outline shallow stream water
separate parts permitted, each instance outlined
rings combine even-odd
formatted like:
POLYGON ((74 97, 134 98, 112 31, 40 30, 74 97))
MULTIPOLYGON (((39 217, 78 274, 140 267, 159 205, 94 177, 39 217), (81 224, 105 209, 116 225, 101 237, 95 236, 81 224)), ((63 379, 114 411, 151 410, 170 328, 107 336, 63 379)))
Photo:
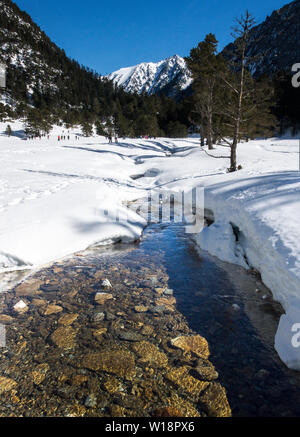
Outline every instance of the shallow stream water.
POLYGON ((237 416, 300 416, 300 373, 290 370, 282 363, 274 349, 274 338, 280 316, 283 312, 281 305, 273 301, 271 292, 264 286, 255 272, 248 272, 242 268, 222 262, 197 248, 184 232, 183 227, 173 225, 162 229, 159 226, 148 231, 151 236, 142 243, 144 251, 150 253, 159 247, 169 278, 169 286, 174 289, 178 309, 185 317, 190 327, 208 340, 211 353, 210 359, 218 370, 222 384, 226 387, 228 398, 233 414, 237 416))
POLYGON ((299 374, 286 368, 279 359, 273 347, 274 336, 282 309, 261 282, 256 274, 222 262, 198 250, 179 224, 153 224, 147 228, 140 242, 132 245, 118 244, 109 248, 96 248, 83 252, 35 273, 30 291, 22 295, 15 290, 0 296, 1 313, 13 318, 6 323, 7 347, 0 349, 0 375, 12 382, 12 390, 1 392, 0 415, 93 416, 146 416, 159 415, 159 409, 167 405, 176 406, 176 413, 187 415, 207 415, 208 411, 199 400, 199 393, 186 388, 184 381, 169 376, 172 370, 184 367, 191 371, 199 364, 196 358, 170 346, 170 340, 181 335, 199 334, 208 340, 210 352, 209 361, 214 365, 219 375, 218 382, 225 388, 233 416, 300 416, 300 381, 299 374), (95 304, 94 295, 101 290, 101 282, 107 278, 111 282, 113 298, 102 305, 95 304), (120 366, 107 369, 107 361, 99 371, 92 355, 107 350, 105 360, 111 360, 111 350, 120 361, 120 366), (17 315, 13 307, 22 298, 29 310, 17 315), (165 308, 160 300, 171 296, 164 294, 166 290, 173 290, 173 303, 165 308), (62 321, 65 315, 76 318, 69 324, 62 321), (135 369, 128 364, 122 368, 122 361, 135 361, 135 369), (139 348, 141 344, 150 346, 149 350, 139 348), (145 358, 149 352, 152 358, 145 358))

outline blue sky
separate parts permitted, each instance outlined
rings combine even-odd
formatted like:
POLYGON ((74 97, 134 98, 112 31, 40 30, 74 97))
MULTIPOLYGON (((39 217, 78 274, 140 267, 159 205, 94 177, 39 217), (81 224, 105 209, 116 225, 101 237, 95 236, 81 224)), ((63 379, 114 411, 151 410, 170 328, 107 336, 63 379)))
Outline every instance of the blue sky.
POLYGON ((232 40, 231 33, 231 28, 234 18, 241 15, 247 8, 255 17, 258 24, 275 10, 288 3, 287 0, 183 0, 129 0, 125 1, 79 0, 14 0, 20 8, 30 14, 35 21, 59 47, 64 48, 68 56, 102 74, 107 74, 122 67, 130 66, 143 62, 155 62, 176 54, 187 57, 191 48, 196 46, 209 32, 215 33, 221 49, 232 40))

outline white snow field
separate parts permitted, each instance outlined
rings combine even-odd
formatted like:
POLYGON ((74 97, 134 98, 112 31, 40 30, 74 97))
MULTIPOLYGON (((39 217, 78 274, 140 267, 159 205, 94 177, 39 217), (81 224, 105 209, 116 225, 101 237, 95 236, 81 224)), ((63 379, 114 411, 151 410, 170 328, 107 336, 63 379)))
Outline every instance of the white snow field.
MULTIPOLYGON (((75 139, 74 130, 69 141, 58 142, 57 135, 62 133, 62 128, 56 127, 51 134, 50 139, 24 141, 21 137, 22 123, 11 123, 15 136, 8 138, 3 134, 7 124, 1 123, 0 130, 0 271, 40 266, 96 244, 105 244, 117 241, 134 241, 141 235, 146 221, 134 212, 127 209, 125 205, 128 201, 147 196, 149 189, 156 189, 162 192, 187 192, 198 186, 205 186, 205 208, 213 214, 215 222, 194 237, 199 246, 224 261, 255 268, 261 273, 263 281, 271 290, 275 299, 282 304, 286 312, 281 318, 275 340, 275 347, 282 360, 291 368, 300 370, 300 195, 299 140, 280 139, 257 140, 239 144, 238 161, 244 168, 236 173, 225 172, 230 162, 226 159, 214 159, 202 151, 197 138, 181 139, 120 139, 119 145, 109 145, 104 137, 96 137, 75 139), (128 220, 115 220, 118 214, 122 219, 128 214, 128 220), (138 178, 130 177, 136 175, 146 175, 138 178)), ((212 153, 216 155, 226 155, 229 149, 218 145, 212 153)))

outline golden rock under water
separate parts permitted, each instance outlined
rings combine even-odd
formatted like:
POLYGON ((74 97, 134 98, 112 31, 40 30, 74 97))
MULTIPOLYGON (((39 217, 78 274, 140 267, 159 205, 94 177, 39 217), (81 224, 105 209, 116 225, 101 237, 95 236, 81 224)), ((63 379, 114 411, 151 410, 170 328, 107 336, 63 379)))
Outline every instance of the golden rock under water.
POLYGON ((155 367, 166 367, 168 364, 168 359, 167 355, 163 352, 160 352, 158 348, 153 344, 147 341, 143 341, 136 343, 133 345, 133 349, 137 354, 140 358, 140 361, 146 363, 155 367))
POLYGON ((172 340, 171 341, 172 346, 173 346, 182 350, 186 352, 191 352, 201 358, 208 359, 209 355, 210 355, 209 348, 207 340, 203 337, 199 335, 196 335, 192 336, 181 336, 176 338, 172 340))

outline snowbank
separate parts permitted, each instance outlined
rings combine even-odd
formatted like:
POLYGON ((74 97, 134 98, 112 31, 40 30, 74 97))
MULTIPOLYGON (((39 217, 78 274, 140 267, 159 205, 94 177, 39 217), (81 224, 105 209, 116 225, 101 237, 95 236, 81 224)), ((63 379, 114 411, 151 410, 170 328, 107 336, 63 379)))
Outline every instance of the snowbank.
MULTIPOLYGON (((275 347, 281 359, 291 368, 300 370, 300 340, 299 335, 300 325, 300 230, 299 226, 300 210, 299 140, 274 139, 254 141, 240 144, 238 150, 238 162, 242 164, 243 170, 233 173, 226 173, 228 160, 210 158, 198 148, 192 147, 196 140, 176 141, 178 153, 168 162, 159 163, 157 159, 152 160, 151 166, 160 168, 161 172, 154 184, 162 189, 183 190, 187 191, 199 185, 205 187, 205 208, 214 214, 214 223, 194 237, 201 248, 224 261, 237 264, 246 268, 253 267, 259 271, 265 284, 270 288, 275 299, 282 304, 286 312, 281 318, 275 340, 275 347)), ((220 147, 213 152, 216 156, 224 154, 224 148, 220 147)))
MULTIPOLYGON (((126 146, 121 154, 117 146, 106 149, 107 143, 103 137, 75 140, 73 132, 69 141, 58 142, 57 135, 62 133, 62 128, 56 127, 49 140, 24 141, 21 134, 22 124, 10 124, 17 136, 10 137, 0 136, 1 159, 0 171, 0 271, 5 271, 22 266, 40 266, 96 244, 109 244, 121 240, 125 242, 133 241, 139 238, 146 223, 140 216, 124 207, 125 202, 137 196, 136 190, 130 186, 130 176, 135 165, 133 161, 125 155, 131 151, 126 146)), ((0 126, 5 131, 6 123, 0 126)))
MULTIPOLYGON (((126 202, 147 196, 150 189, 162 192, 186 192, 198 186, 205 186, 205 207, 214 213, 214 223, 194 237, 200 246, 222 260, 257 269, 261 274, 264 282, 272 291, 275 299, 281 302, 286 312, 281 318, 275 340, 275 346, 281 359, 290 367, 300 370, 300 348, 297 341, 297 325, 300 321, 300 230, 299 225, 300 207, 299 145, 297 140, 281 139, 258 140, 240 144, 238 150, 238 160, 244 170, 231 174, 227 174, 228 160, 210 158, 199 148, 199 138, 173 139, 137 140, 121 139, 118 145, 109 145, 104 138, 98 137, 75 139, 76 129, 70 132, 70 140, 58 142, 57 136, 62 134, 62 128, 56 126, 49 139, 22 141, 22 123, 10 123, 15 135, 8 139, 3 133, 8 123, 0 123, 0 270, 11 269, 21 266, 39 266, 95 244, 105 244, 120 240, 131 241, 139 237, 146 223, 140 216, 126 208, 126 202)), ((211 153, 224 155, 225 148, 219 147, 211 153)))
POLYGON ((300 349, 292 344, 293 334, 293 327, 296 323, 300 323, 300 258, 299 235, 300 200, 300 172, 284 172, 263 175, 258 177, 242 178, 233 182, 227 178, 222 182, 206 187, 206 207, 213 211, 215 216, 215 223, 196 237, 198 244, 204 249, 223 260, 241 265, 253 267, 260 272, 264 283, 271 289, 275 300, 279 301, 283 306, 286 312, 281 318, 275 340, 275 347, 282 360, 291 368, 300 370, 300 349))

